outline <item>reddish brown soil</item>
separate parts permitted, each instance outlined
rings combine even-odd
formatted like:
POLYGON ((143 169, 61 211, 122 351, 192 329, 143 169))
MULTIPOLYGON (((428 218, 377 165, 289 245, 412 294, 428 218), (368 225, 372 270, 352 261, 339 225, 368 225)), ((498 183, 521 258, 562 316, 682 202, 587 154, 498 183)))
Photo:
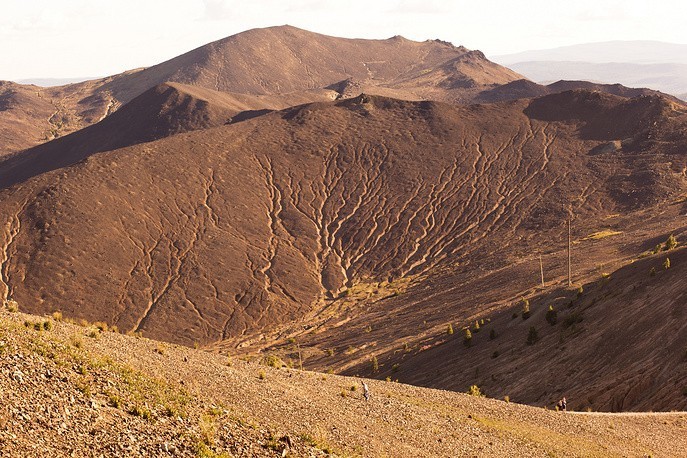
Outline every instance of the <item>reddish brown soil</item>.
POLYGON ((281 26, 246 31, 209 44, 149 68, 133 70, 105 78, 57 87, 44 88, 5 82, 0 87, 0 157, 65 135, 98 122, 147 91, 171 82, 186 84, 182 92, 236 110, 248 111, 248 117, 264 110, 280 109, 302 103, 357 96, 362 92, 406 100, 432 100, 461 103, 505 101, 579 88, 598 90, 624 96, 657 93, 649 90, 623 88, 619 85, 601 85, 583 82, 562 82, 542 86, 524 79, 521 75, 490 61, 480 52, 437 40, 416 42, 400 37, 381 40, 344 39, 314 33, 289 26, 281 26), (230 96, 217 95, 222 91, 230 96))
MULTIPOLYGON (((537 99, 462 108, 434 102, 407 102, 368 96, 338 102, 302 106, 228 126, 176 135, 165 139, 92 156, 80 164, 37 176, 0 193, 6 223, 2 239, 2 279, 6 292, 35 313, 61 309, 66 315, 110 322, 125 330, 141 330, 148 336, 187 344, 222 342, 219 347, 269 345, 271 339, 294 332, 294 321, 316 332, 299 338, 313 349, 306 364, 324 367, 316 355, 330 345, 337 347, 340 371, 377 353, 382 357, 406 339, 418 342, 447 324, 482 315, 521 294, 527 270, 508 268, 540 250, 557 260, 551 274, 561 276, 560 244, 542 251, 541 240, 562 240, 562 222, 571 208, 579 235, 605 228, 609 214, 622 213, 621 231, 635 219, 653 215, 685 192, 685 108, 655 95, 629 99, 579 90, 537 99), (351 301, 333 300, 349 288, 351 301), (255 338, 266 332, 270 337, 262 344, 255 338)), ((462 389, 470 375, 426 378, 431 364, 421 358, 409 365, 409 381, 462 389)), ((542 393, 559 387, 532 385, 520 391, 512 381, 502 387, 527 402, 543 402, 542 393)), ((649 239, 661 236, 679 220, 662 217, 662 227, 647 230, 649 239)), ((645 397, 635 396, 616 405, 626 408, 643 405, 645 397)), ((657 369, 671 370, 668 381, 678 374, 663 361, 653 360, 657 369)), ((605 263, 629 257, 611 253, 605 263)), ((590 271, 599 258, 580 263, 590 271)), ((526 368, 524 356, 512 364, 526 368)), ((593 404, 613 408, 606 399, 593 404)))
POLYGON ((649 267, 661 268, 662 256, 629 263, 674 232, 684 241, 687 186, 687 109, 679 102, 650 91, 611 86, 559 91, 586 85, 578 82, 539 86, 487 61, 481 53, 435 41, 420 43, 398 38, 376 41, 335 39, 288 27, 249 31, 211 44, 152 68, 32 94, 33 88, 6 84, 0 97, 2 136, 17 136, 0 154, 31 144, 40 128, 27 113, 41 117, 48 112, 53 137, 90 125, 62 138, 13 154, 0 165, 0 298, 15 297, 29 313, 61 311, 67 316, 105 322, 158 339, 233 353, 269 351, 294 359, 294 338, 307 368, 398 379, 428 386, 461 390, 476 382, 494 396, 508 395, 522 402, 546 405, 567 393, 574 407, 612 410, 685 408, 683 353, 687 340, 680 309, 683 302, 682 251, 675 251, 672 268, 648 279, 649 267), (581 299, 564 286, 566 219, 572 215, 576 245, 574 280, 585 287, 581 299), (408 99, 438 99, 452 101, 519 99, 491 104, 462 106, 433 101, 405 101, 374 95, 357 95, 361 90, 408 99), (491 320, 468 347, 462 345, 462 328, 479 319, 491 320), (545 323, 547 305, 555 305, 561 322, 577 313, 584 320, 571 326, 545 323), (511 319, 521 297, 531 298, 532 318, 511 319), (537 290, 539 253, 546 267, 547 286, 537 290), (529 326, 538 328, 541 340, 532 346, 524 343, 529 326), (608 228, 621 233, 595 241, 583 237, 608 228), (602 285, 597 282, 602 272, 613 274, 602 285), (445 332, 450 322, 456 331, 452 338, 445 332), (382 367, 372 372, 373 355, 382 367))
MULTIPOLYGON (((280 109, 301 103, 319 101, 343 95, 358 95, 361 91, 411 100, 429 99, 459 101, 469 101, 482 90, 522 78, 517 73, 491 62, 481 53, 439 41, 414 42, 400 37, 383 40, 346 39, 326 36, 287 26, 250 30, 209 44, 149 68, 133 70, 106 78, 58 87, 42 88, 3 82, 0 88, 0 156, 30 147, 96 123, 145 92, 161 84, 175 82, 215 91, 233 94, 229 104, 242 110, 280 109), (340 93, 332 92, 332 87, 343 88, 340 93)), ((213 101, 221 103, 223 96, 212 96, 213 101)))

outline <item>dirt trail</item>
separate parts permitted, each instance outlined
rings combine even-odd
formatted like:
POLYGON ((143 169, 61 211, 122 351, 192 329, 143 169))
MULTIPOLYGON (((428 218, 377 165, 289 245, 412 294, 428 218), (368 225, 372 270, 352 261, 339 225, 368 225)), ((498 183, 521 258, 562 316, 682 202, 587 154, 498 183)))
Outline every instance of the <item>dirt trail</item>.
POLYGON ((670 417, 674 416, 687 418, 687 411, 661 412, 589 412, 567 411, 568 414, 580 415, 599 416, 606 416, 610 417, 619 416, 642 417, 670 417))

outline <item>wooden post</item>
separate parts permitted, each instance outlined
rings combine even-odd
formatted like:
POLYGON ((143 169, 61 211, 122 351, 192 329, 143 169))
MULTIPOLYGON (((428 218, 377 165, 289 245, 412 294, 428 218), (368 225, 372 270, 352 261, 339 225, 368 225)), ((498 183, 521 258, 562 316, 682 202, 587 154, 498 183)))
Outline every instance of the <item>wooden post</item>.
POLYGON ((568 221, 568 287, 572 286, 571 264, 571 220, 569 216, 568 221))
POLYGON ((541 283, 543 289, 545 286, 544 277, 544 273, 542 259, 541 255, 539 255, 540 270, 541 278, 541 283))

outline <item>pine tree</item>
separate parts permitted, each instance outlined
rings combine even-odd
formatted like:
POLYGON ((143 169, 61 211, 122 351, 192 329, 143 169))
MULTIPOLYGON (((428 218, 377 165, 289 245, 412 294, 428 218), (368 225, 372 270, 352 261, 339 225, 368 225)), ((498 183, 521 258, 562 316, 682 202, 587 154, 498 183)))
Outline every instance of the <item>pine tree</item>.
POLYGON ((470 347, 472 343, 472 334, 469 328, 467 328, 465 329, 464 338, 464 344, 468 347, 470 347))
POLYGON ((522 300, 522 317, 524 321, 530 317, 530 304, 528 300, 524 298, 522 300))
POLYGON ((557 312, 553 307, 551 304, 546 314, 546 321, 553 326, 557 323, 557 312))

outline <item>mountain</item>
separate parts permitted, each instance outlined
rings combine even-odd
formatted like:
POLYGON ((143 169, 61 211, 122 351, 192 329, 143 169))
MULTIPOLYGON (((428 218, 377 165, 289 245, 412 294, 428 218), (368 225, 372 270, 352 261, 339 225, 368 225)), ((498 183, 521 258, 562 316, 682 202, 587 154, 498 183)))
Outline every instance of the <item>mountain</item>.
POLYGON ((62 86, 70 84, 77 83, 85 81, 97 79, 93 77, 72 77, 68 78, 31 78, 16 80, 17 83, 25 85, 34 85, 42 87, 49 87, 62 86))
POLYGON ((584 80, 602 83, 618 83, 631 87, 647 87, 680 97, 684 100, 687 87, 687 45, 645 41, 614 42, 594 43, 545 50, 529 51, 510 55, 496 56, 495 61, 507 66, 535 81, 545 83, 561 80, 584 80))
POLYGON ((687 105, 659 91, 583 81, 560 81, 544 86, 488 61, 482 53, 439 41, 413 42, 398 36, 387 40, 352 40, 324 36, 286 26, 248 31, 202 47, 158 65, 54 89, 3 83, 0 98, 4 158, 0 162, 0 296, 6 304, 15 299, 25 311, 91 322, 126 333, 252 359, 296 361, 306 369, 393 380, 461 392, 476 384, 491 395, 546 408, 565 395, 574 409, 629 410, 671 410, 687 407, 684 392, 686 331, 682 318, 687 171, 687 105), (666 243, 672 233, 678 245, 666 243))
MULTIPOLYGON (((69 133, 98 122, 141 94, 159 85, 172 82, 236 95, 280 98, 296 100, 300 103, 321 101, 323 92, 339 90, 339 97, 355 96, 363 92, 410 100, 428 99, 470 103, 479 92, 523 77, 514 72, 491 62, 481 53, 440 41, 414 42, 398 36, 385 40, 346 39, 317 34, 289 26, 280 26, 246 31, 206 45, 149 68, 133 70, 105 78, 56 87, 19 86, 26 102, 11 105, 19 112, 11 114, 10 123, 19 117, 32 126, 0 133, 0 140, 7 139, 6 146, 0 153, 14 152, 69 133), (41 111, 30 107, 40 105, 41 111)), ((1 122, 4 109, 0 107, 0 125, 9 130, 6 122, 1 122)), ((252 110, 270 108, 269 104, 258 107, 251 103, 252 110)))
MULTIPOLYGON (((76 164, 37 174, 0 192, 4 229, 1 239, 3 297, 13 297, 32 313, 62 312, 68 316, 102 322, 155 338, 190 345, 198 343, 225 350, 263 351, 294 335, 304 347, 306 363, 322 369, 331 364, 340 371, 353 370, 372 356, 393 354, 403 341, 422 347, 422 341, 442 333, 448 322, 465 323, 509 307, 537 284, 526 261, 536 252, 547 256, 547 275, 558 282, 564 276, 563 221, 572 212, 578 234, 591 234, 608 227, 651 243, 684 226, 679 206, 668 206, 685 194, 687 108, 658 94, 629 98, 577 89, 538 98, 466 107, 435 102, 414 102, 364 95, 349 99, 303 105, 223 126, 230 111, 217 111, 218 127, 188 132, 93 155, 76 164), (328 348, 335 348, 335 356, 327 360, 328 348)), ((576 277, 585 283, 598 274, 598 263, 621 266, 648 248, 611 246, 576 260, 576 277)), ((543 383, 566 387, 565 383, 540 377, 517 395, 525 402, 542 402, 543 383)), ((465 377, 418 379, 420 383, 455 388, 465 377)), ((677 370, 668 360, 651 359, 646 369, 668 371, 671 382, 677 370)), ((655 390, 627 401, 622 408, 657 402, 655 390)), ((145 97, 167 93, 164 85, 145 97)), ((82 137, 101 135, 95 126, 82 137)), ((669 340, 677 345, 682 333, 669 340)))
POLYGON ((53 318, 11 313, 4 306, 0 311, 0 372, 0 452, 4 456, 40 457, 49 454, 55 456, 237 456, 243 457, 402 456, 424 457, 465 455, 510 456, 638 456, 649 453, 660 456, 676 456, 687 446, 684 433, 685 414, 612 415, 591 413, 562 413, 458 393, 426 389, 395 383, 322 374, 283 367, 281 360, 265 359, 250 362, 105 331, 92 324, 78 326, 53 318), (370 387, 370 401, 363 399, 362 380, 370 387))
POLYGON ((170 81, 209 88, 219 91, 258 95, 289 93, 323 88, 347 80, 359 83, 362 91, 415 99, 425 98, 427 94, 440 95, 442 100, 467 98, 465 94, 483 87, 501 84, 521 78, 516 73, 488 61, 482 53, 439 41, 414 42, 399 36, 384 40, 345 39, 318 34, 289 26, 281 26, 247 31, 206 45, 153 67, 118 78, 102 88, 112 92, 118 100, 125 102, 152 85, 170 81))
POLYGON ((654 64, 672 62, 678 64, 687 64, 687 44, 679 44, 645 40, 625 41, 617 40, 613 41, 580 44, 555 48, 527 51, 511 54, 494 56, 494 60, 505 65, 511 65, 519 62, 536 61, 576 61, 594 63, 622 62, 640 64, 654 64))

